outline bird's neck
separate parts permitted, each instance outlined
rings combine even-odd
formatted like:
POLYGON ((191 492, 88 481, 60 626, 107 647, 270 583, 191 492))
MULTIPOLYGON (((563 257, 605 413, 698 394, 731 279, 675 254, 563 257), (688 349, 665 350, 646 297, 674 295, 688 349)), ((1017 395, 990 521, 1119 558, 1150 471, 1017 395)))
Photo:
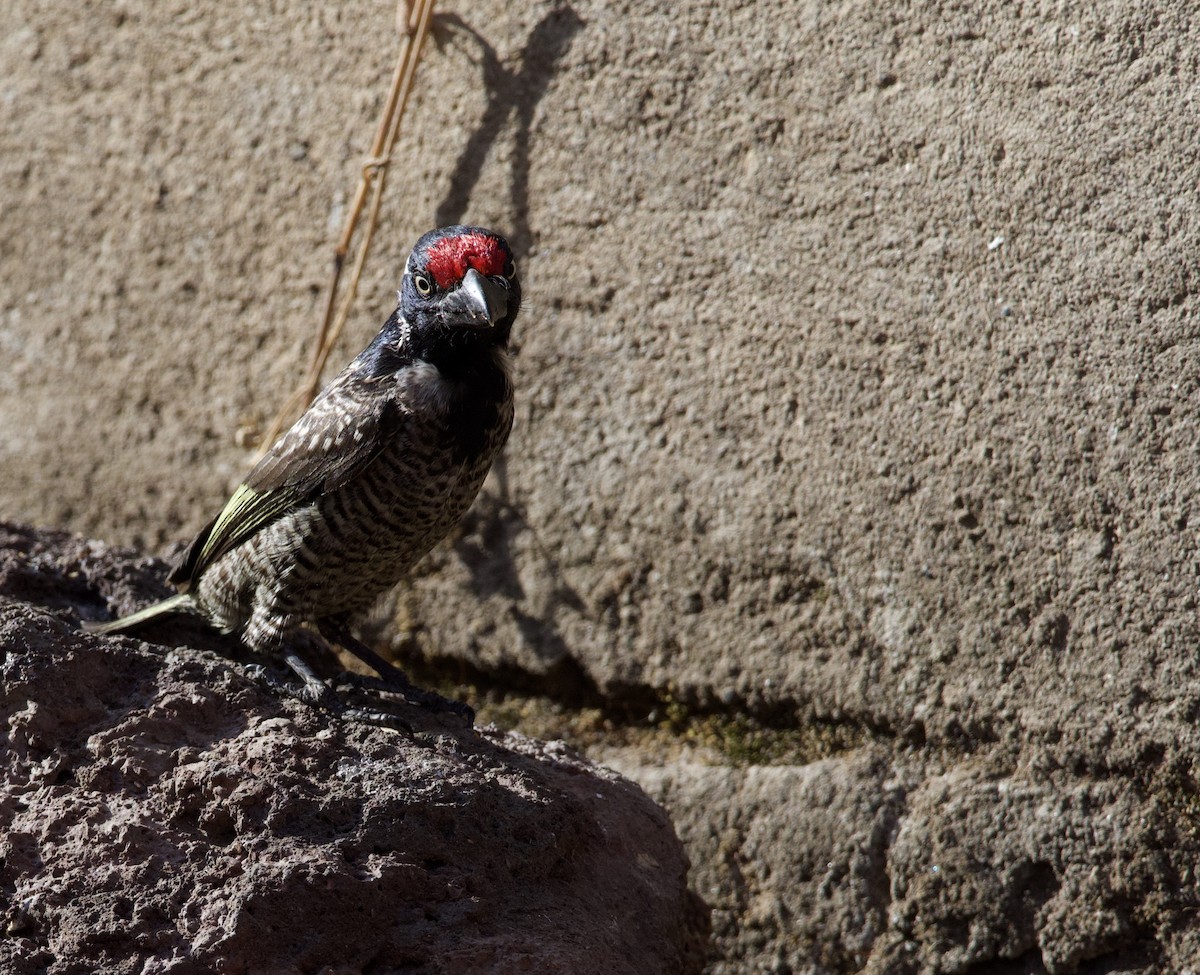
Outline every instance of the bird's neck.
POLYGON ((511 406, 512 390, 508 354, 502 346, 481 344, 466 354, 460 349, 447 356, 435 348, 424 357, 425 361, 435 366, 454 392, 448 401, 445 417, 450 442, 453 446, 456 462, 468 464, 474 463, 489 450, 493 450, 507 435, 507 429, 500 431, 505 422, 511 422, 511 406))
POLYGON ((460 385, 469 397, 490 400, 504 399, 508 385, 508 355, 504 342, 497 342, 494 334, 461 329, 426 332, 408 329, 396 314, 359 358, 366 374, 382 377, 394 374, 406 366, 418 362, 426 362, 436 367, 445 380, 460 385))
POLYGON ((452 443, 456 460, 462 463, 472 463, 504 441, 511 418, 512 389, 509 356, 504 343, 498 344, 484 334, 464 332, 448 341, 414 341, 415 335, 411 329, 397 335, 397 326, 403 327, 403 322, 390 322, 358 359, 357 367, 364 376, 377 381, 396 375, 422 362, 434 366, 447 386, 441 399, 448 442, 452 443))
POLYGON ((412 335, 408 344, 408 353, 414 361, 425 361, 435 366, 447 381, 463 383, 473 387, 486 382, 498 369, 506 354, 502 345, 497 345, 492 334, 459 329, 418 336, 412 335))

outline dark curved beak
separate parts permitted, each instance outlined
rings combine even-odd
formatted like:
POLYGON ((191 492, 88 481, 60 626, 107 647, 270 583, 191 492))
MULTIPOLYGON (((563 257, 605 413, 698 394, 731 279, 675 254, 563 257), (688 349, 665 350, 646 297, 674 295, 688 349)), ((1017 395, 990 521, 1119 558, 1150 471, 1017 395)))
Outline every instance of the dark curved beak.
POLYGON ((489 328, 506 315, 509 295, 508 289, 472 268, 467 271, 459 288, 447 297, 443 307, 448 320, 478 328, 489 328))

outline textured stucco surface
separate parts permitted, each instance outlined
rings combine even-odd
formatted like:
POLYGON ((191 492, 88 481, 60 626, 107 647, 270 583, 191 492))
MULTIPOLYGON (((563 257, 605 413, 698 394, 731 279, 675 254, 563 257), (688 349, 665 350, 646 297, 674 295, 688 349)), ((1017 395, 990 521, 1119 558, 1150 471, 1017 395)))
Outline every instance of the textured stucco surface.
MULTIPOLYGON (((1164 834, 1188 835, 1197 738, 1197 309, 1199 28, 1186 3, 1135 4, 601 3, 449 4, 409 113, 385 217, 343 361, 383 320, 406 248, 427 227, 465 217, 507 231, 520 253, 528 304, 519 325, 518 420, 503 466, 463 531, 394 604, 399 647, 555 681, 583 679, 616 701, 666 693, 690 706, 755 710, 777 721, 858 728, 895 760, 916 751, 901 789, 937 815, 987 816, 1018 831, 1041 815, 1036 790, 1048 790, 1083 839, 1030 871, 1032 888, 1065 891, 1088 856, 1087 823, 1109 814, 1132 826, 1154 805, 1164 834), (1001 802, 971 775, 983 759, 987 780, 1031 789, 1001 802), (1112 780, 1132 791, 1127 803, 1103 791, 1112 780)), ((318 315, 333 238, 369 138, 394 49, 387 5, 77 5, 18 1, 0 9, 0 505, 5 515, 155 548, 199 528, 247 464, 237 432, 268 420, 300 371, 318 315)), ((888 937, 852 924, 815 929, 840 947, 803 964, 828 967, 905 942, 920 965, 949 971, 1003 957, 1066 972, 1100 954, 1136 969, 1159 940, 1181 953, 1182 923, 1153 897, 1171 887, 1176 910, 1197 902, 1194 879, 1149 873, 1115 900, 1130 917, 1073 952, 1033 931, 1068 930, 1051 894, 1016 911, 1012 937, 973 938, 969 922, 875 906, 888 937)), ((885 803, 882 897, 902 905, 917 888, 905 810, 885 803)), ((1000 865, 1017 847, 970 832, 951 846, 1000 865)), ((997 886, 947 888, 968 913, 1016 876, 999 868, 997 886)), ((770 946, 750 952, 736 924, 725 936, 748 970, 770 970, 770 946)), ((674 813, 684 823, 707 810, 686 788, 674 813)), ((1095 836, 1106 856, 1133 834, 1095 836)))

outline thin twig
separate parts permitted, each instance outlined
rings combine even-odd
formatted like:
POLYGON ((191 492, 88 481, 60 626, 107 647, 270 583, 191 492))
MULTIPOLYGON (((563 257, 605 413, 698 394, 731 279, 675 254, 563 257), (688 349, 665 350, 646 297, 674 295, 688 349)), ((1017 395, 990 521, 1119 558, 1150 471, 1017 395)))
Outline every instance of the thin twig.
POLYGON ((398 59, 368 157, 364 160, 354 198, 345 226, 334 252, 334 265, 324 313, 304 380, 287 400, 261 442, 260 453, 269 449, 281 432, 316 396, 325 365, 348 320, 377 225, 388 170, 401 122, 413 85, 416 70, 432 18, 434 0, 404 0, 408 15, 402 17, 398 7, 397 20, 403 34, 398 59), (360 241, 347 291, 339 306, 338 293, 342 271, 369 191, 373 191, 366 224, 360 241))

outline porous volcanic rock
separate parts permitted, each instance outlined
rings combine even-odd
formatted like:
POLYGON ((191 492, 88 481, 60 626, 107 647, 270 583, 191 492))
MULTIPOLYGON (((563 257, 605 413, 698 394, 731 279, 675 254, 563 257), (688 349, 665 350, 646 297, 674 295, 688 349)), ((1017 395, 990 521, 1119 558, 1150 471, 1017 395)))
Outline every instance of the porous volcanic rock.
MULTIPOLYGON (((370 694, 376 706, 400 720, 392 727, 350 721, 279 695, 267 680, 212 652, 79 634, 71 620, 97 612, 100 592, 135 584, 156 566, 130 563, 101 544, 0 525, 0 776, 0 969, 7 973, 453 973, 530 971, 664 973, 699 971, 708 913, 686 887, 687 862, 666 815, 634 785, 573 755, 568 749, 486 729, 465 731, 458 719, 440 718, 370 694)), ((368 692, 346 688, 364 705, 368 692)))

